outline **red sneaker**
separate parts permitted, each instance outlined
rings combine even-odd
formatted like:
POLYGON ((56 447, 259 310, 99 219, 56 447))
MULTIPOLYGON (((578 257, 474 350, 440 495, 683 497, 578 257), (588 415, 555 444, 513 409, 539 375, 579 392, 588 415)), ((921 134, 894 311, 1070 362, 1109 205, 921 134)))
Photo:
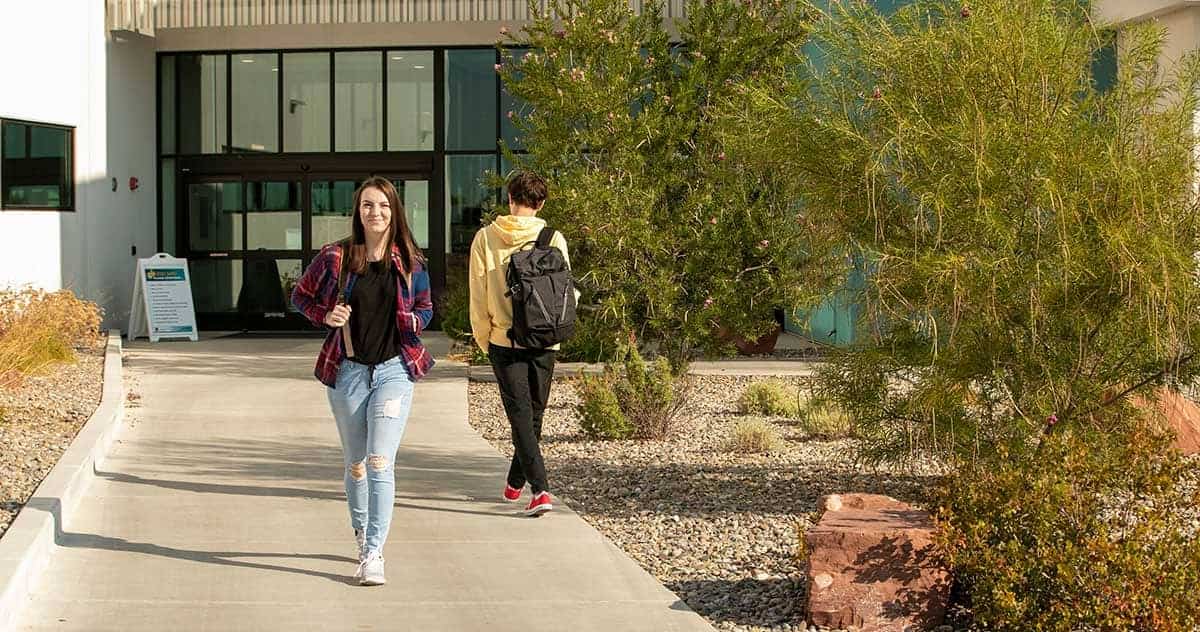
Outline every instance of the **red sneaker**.
POLYGON ((523 489, 514 488, 506 483, 503 493, 503 497, 504 501, 509 503, 518 502, 522 493, 523 489))
POLYGON ((548 492, 543 492, 534 496, 524 511, 525 516, 536 517, 553 509, 552 498, 548 492))

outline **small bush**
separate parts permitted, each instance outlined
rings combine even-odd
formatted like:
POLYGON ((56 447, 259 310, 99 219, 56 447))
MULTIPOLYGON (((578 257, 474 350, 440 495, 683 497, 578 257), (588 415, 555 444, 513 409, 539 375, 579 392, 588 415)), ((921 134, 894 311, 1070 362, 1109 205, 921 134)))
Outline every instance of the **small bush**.
POLYGON ((833 439, 853 437, 853 421, 851 416, 837 404, 818 399, 811 399, 803 408, 800 413, 800 425, 806 434, 817 437, 833 439))
POLYGON ((619 348, 615 340, 611 338, 609 329, 598 323, 590 313, 581 310, 578 314, 574 336, 562 343, 560 352, 557 354, 560 361, 567 362, 584 362, 591 363, 612 361, 619 352, 619 348))
POLYGON ((469 310, 470 306, 470 299, 469 286, 465 278, 457 278, 463 275, 448 275, 446 290, 442 297, 438 309, 442 330, 450 339, 466 342, 471 340, 471 330, 469 310))
POLYGON ((1190 466, 1169 449, 1166 440, 1144 431, 1107 439, 1108 448, 1070 437, 1048 436, 1039 455, 1027 460, 998 455, 994 462, 963 469, 943 489, 938 518, 941 546, 968 598, 977 625, 992 630, 1114 630, 1148 632, 1192 632, 1200 620, 1200 540, 1188 514, 1200 504, 1200 491, 1184 489, 1179 483, 1190 466))
POLYGON ((758 454, 775 452, 781 444, 781 439, 777 430, 771 423, 761 418, 753 417, 741 420, 735 423, 729 445, 729 451, 746 454, 758 454))
POLYGON ((743 413, 782 417, 794 417, 799 414, 803 401, 800 390, 780 380, 769 380, 760 382, 756 382, 747 387, 739 400, 739 410, 743 413))
POLYGON ((661 439, 667 437, 680 419, 689 397, 692 383, 685 370, 675 371, 666 358, 659 358, 649 365, 635 348, 627 352, 623 364, 608 363, 602 376, 583 377, 580 384, 581 403, 577 407, 584 430, 591 436, 616 439, 634 437, 645 439, 661 439))
POLYGON ((79 299, 70 291, 45 292, 40 290, 0 290, 0 387, 15 386, 27 376, 37 374, 54 363, 74 360, 74 349, 94 343, 99 334, 102 310, 94 303, 79 299))
POLYGON ((625 439, 634 435, 634 428, 622 410, 608 375, 602 376, 582 376, 578 384, 579 395, 581 403, 577 406, 582 428, 591 438, 608 439, 625 439))
POLYGON ((636 348, 630 348, 624 362, 624 375, 614 381, 614 391, 622 410, 628 418, 638 439, 662 439, 667 437, 681 418, 681 414, 688 401, 692 384, 684 366, 677 371, 665 357, 659 357, 651 364, 647 364, 636 348))

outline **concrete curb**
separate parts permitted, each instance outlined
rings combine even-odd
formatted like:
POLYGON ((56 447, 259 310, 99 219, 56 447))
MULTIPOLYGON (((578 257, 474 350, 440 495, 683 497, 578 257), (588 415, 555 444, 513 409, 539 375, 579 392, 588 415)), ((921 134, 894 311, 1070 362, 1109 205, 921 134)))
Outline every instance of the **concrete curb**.
POLYGON ((48 563, 58 535, 62 532, 64 521, 73 512, 94 476, 95 468, 101 465, 123 424, 125 391, 123 385, 120 332, 114 330, 108 334, 103 373, 103 391, 99 405, 59 460, 39 486, 0 540, 0 630, 10 629, 48 563))
MULTIPOLYGON (((693 375, 808 377, 813 376, 819 363, 795 360, 747 360, 701 361, 693 362, 689 372, 693 375)), ((577 377, 581 372, 590 375, 597 375, 603 372, 603 364, 573 363, 558 363, 555 367, 555 378, 577 377)), ((489 366, 476 365, 470 367, 470 380, 476 382, 496 382, 496 377, 489 366)))

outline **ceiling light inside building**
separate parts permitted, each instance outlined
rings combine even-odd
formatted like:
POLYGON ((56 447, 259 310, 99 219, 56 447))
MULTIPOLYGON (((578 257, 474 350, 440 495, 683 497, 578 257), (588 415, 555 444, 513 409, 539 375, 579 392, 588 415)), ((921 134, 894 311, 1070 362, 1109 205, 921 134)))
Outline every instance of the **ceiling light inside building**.
POLYGON ((241 63, 254 63, 255 60, 251 58, 242 58, 244 59, 240 59, 241 63))

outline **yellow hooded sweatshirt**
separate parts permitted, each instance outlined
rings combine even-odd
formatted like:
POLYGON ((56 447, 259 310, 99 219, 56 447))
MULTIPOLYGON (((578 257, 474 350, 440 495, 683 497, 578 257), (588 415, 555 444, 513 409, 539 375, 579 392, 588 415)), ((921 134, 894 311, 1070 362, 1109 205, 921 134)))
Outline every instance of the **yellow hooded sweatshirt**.
MULTIPOLYGON (((509 257, 524 245, 535 240, 546 223, 543 219, 533 216, 503 215, 478 231, 472 243, 469 262, 470 318, 473 335, 481 350, 487 351, 489 343, 511 348, 518 346, 509 339, 507 332, 512 326, 512 299, 506 296, 506 273, 509 257)), ((561 251, 569 267, 570 263, 566 240, 561 233, 556 231, 549 244, 561 251)))

